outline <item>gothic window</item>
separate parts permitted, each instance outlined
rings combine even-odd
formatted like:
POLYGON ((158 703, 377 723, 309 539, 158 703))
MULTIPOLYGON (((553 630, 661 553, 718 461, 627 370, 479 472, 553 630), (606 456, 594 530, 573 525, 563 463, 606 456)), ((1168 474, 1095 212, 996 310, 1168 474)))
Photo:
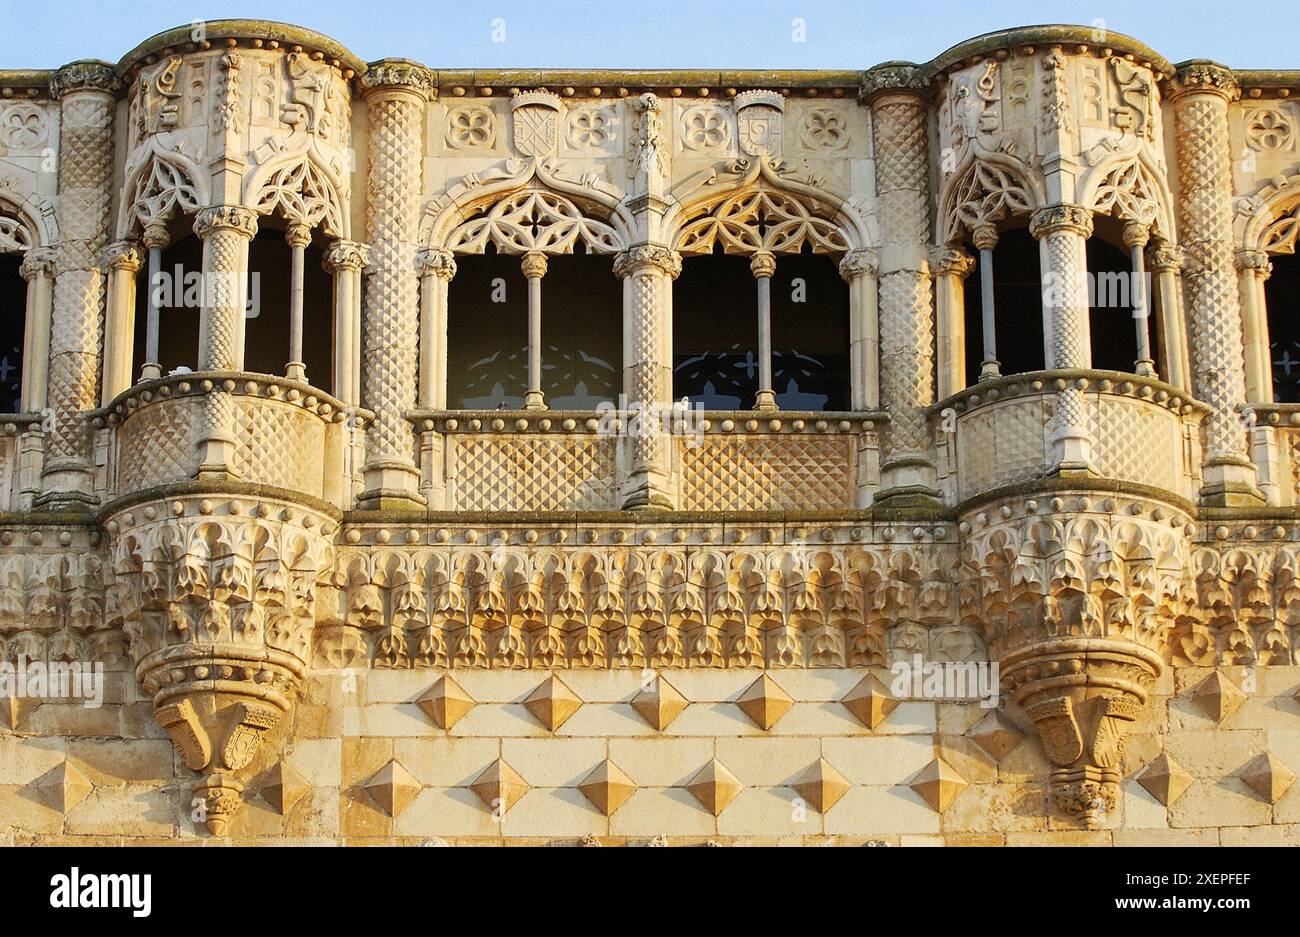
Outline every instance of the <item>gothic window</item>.
MULTIPOLYGON (((284 230, 277 229, 269 219, 262 219, 258 232, 249 245, 249 274, 245 328, 245 371, 275 375, 286 373, 286 365, 294 363, 291 324, 291 247, 284 230)), ((333 317, 331 276, 322 266, 322 236, 318 230, 303 247, 301 361, 306 378, 313 386, 333 394, 333 317)))
POLYGON ((151 281, 147 265, 137 274, 132 373, 139 376, 148 362, 148 303, 151 291, 157 300, 157 349, 160 374, 165 375, 181 369, 196 370, 199 344, 199 329, 202 295, 202 243, 196 235, 190 234, 172 241, 161 249, 161 257, 157 273, 151 281))
POLYGON ((26 315, 26 285, 19 272, 21 254, 4 252, 0 257, 0 412, 7 413, 18 412, 22 409, 21 390, 23 366, 23 350, 26 315))
POLYGON ((1300 255, 1292 254, 1271 255, 1272 271, 1264 285, 1274 400, 1279 403, 1300 403, 1300 255))
MULTIPOLYGON (((996 244, 991 250, 993 306, 997 313, 993 320, 996 373, 1009 374, 1041 370, 1045 367, 1039 245, 1026 228, 1012 228, 998 234, 996 244)), ((966 385, 977 383, 987 355, 981 339, 983 327, 983 271, 977 267, 965 281, 966 385)))
MULTIPOLYGON (((1086 250, 1089 285, 1089 317, 1092 364, 1095 369, 1132 372, 1139 357, 1135 327, 1134 306, 1138 299, 1137 288, 1150 290, 1150 282, 1135 283, 1129 255, 1108 236, 1106 221, 1111 219, 1096 218, 1097 233, 1088 240, 1086 250)), ((1153 327, 1156 316, 1148 314, 1144 321, 1148 338, 1147 349, 1156 347, 1153 327)))

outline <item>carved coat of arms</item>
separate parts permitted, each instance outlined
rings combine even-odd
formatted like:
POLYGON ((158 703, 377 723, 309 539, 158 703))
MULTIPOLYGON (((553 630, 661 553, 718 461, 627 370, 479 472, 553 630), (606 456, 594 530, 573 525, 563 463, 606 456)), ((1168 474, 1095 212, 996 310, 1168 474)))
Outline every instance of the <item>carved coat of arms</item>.
POLYGON ((511 101, 513 135, 515 148, 521 155, 533 157, 548 156, 556 150, 558 117, 562 102, 558 95, 543 90, 517 93, 511 101))
POLYGON ((738 140, 741 150, 748 155, 760 157, 776 157, 780 155, 784 99, 778 92, 756 90, 739 93, 734 100, 737 116, 738 140))

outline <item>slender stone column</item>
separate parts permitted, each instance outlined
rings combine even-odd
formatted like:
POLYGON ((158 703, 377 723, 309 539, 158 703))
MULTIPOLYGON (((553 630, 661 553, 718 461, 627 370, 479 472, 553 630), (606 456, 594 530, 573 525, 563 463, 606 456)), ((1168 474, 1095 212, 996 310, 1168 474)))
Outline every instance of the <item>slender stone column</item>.
POLYGON ((946 247, 933 250, 931 254, 931 266, 935 279, 937 350, 937 397, 942 401, 966 387, 965 315, 963 282, 974 268, 974 259, 962 249, 946 247))
POLYGON ((1272 380, 1272 369, 1264 285, 1273 270, 1267 253, 1260 251, 1238 251, 1234 257, 1239 276, 1239 292, 1242 312, 1245 366, 1246 398, 1249 403, 1272 403, 1274 399, 1272 380))
POLYGON ((1162 355, 1162 372, 1167 383, 1187 392, 1191 390, 1188 361, 1187 333, 1180 288, 1179 274, 1183 264, 1183 253, 1181 248, 1160 240, 1147 249, 1147 267, 1151 270, 1156 288, 1155 302, 1158 306, 1158 333, 1162 355))
POLYGON ((161 253, 170 240, 166 226, 160 223, 152 223, 144 229, 142 240, 148 249, 148 261, 146 285, 146 344, 141 375, 141 381, 155 379, 161 376, 161 367, 159 359, 160 313, 158 302, 158 281, 161 271, 161 253))
POLYGON ((286 367, 286 375, 290 380, 307 381, 307 376, 303 359, 303 304, 305 249, 311 240, 311 230, 304 224, 290 223, 286 229, 285 236, 291 250, 290 293, 290 322, 289 361, 286 367))
POLYGON ((1242 320, 1233 260, 1233 197, 1228 106, 1240 93, 1231 71, 1214 63, 1200 61, 1184 64, 1170 84, 1176 120, 1180 231, 1187 262, 1182 278, 1188 301, 1194 394, 1212 408, 1204 426, 1203 503, 1218 505, 1258 503, 1263 498, 1256 486, 1256 471, 1247 456, 1247 432, 1240 410, 1246 403, 1242 320))
POLYGON ((1130 251, 1132 290, 1131 302, 1135 324, 1137 357, 1135 363, 1135 374, 1154 377, 1156 373, 1150 347, 1149 330, 1149 320, 1151 309, 1151 301, 1146 289, 1145 247, 1149 240, 1150 233, 1147 225, 1130 221, 1123 226, 1122 239, 1130 251))
POLYGON ((750 259, 750 269, 757 282, 757 315, 759 382, 755 403, 755 410, 768 411, 777 410, 772 375, 771 310, 771 279, 775 272, 776 263, 774 255, 767 251, 758 251, 750 259))
POLYGON ((138 243, 131 241, 118 241, 111 244, 105 253, 106 264, 110 269, 104 337, 104 355, 100 405, 104 405, 131 386, 131 372, 133 348, 136 276, 141 266, 141 256, 138 243))
POLYGON ((372 65, 361 80, 369 121, 367 195, 367 230, 372 249, 372 267, 366 281, 362 383, 363 404, 377 414, 368 427, 363 507, 422 507, 413 430, 405 417, 417 400, 419 317, 419 286, 415 260, 420 212, 423 119, 430 86, 428 71, 412 63, 388 60, 372 65))
POLYGON ((362 272, 368 264, 368 246, 359 243, 340 239, 332 242, 322 258, 322 266, 333 278, 335 349, 333 384, 334 396, 345 403, 355 406, 360 403, 361 303, 362 272))
POLYGON ((881 487, 877 502, 897 496, 939 497, 926 412, 934 402, 934 322, 928 254, 930 239, 929 173, 926 117, 928 83, 918 66, 903 64, 875 68, 864 76, 861 97, 871 106, 880 226, 884 238, 879 255, 879 299, 881 406, 891 414, 883 433, 881 487))
MULTIPOLYGON (((1039 210, 1031 219, 1030 232, 1040 243, 1040 263, 1043 274, 1043 314, 1048 320, 1045 329, 1051 337, 1047 367, 1051 369, 1091 369, 1091 356, 1086 271, 1086 241, 1092 231, 1092 213, 1076 205, 1056 205, 1039 210)), ((1073 380, 1066 380, 1063 387, 1058 387, 1057 409, 1051 428, 1053 473, 1090 472, 1092 442, 1086 398, 1073 380)))
POLYGON ((614 274, 624 280, 624 356, 623 385, 626 404, 633 412, 625 423, 628 428, 628 475, 625 480, 621 504, 624 509, 654 508, 671 509, 677 500, 671 486, 672 438, 662 433, 664 408, 671 406, 672 388, 671 283, 681 272, 681 259, 675 251, 657 245, 639 245, 619 254, 614 263, 614 274))
POLYGON ((26 412, 41 412, 46 406, 53 290, 56 252, 53 248, 40 247, 27 250, 20 266, 20 274, 27 283, 24 338, 24 361, 21 389, 21 408, 26 412))
POLYGON ((856 410, 873 410, 879 407, 879 320, 877 300, 877 258, 875 252, 864 249, 848 251, 839 263, 839 273, 849 286, 850 316, 850 355, 851 407, 856 410))
MULTIPOLYGON (((244 364, 243 336, 247 297, 248 249, 257 227, 257 215, 251 209, 235 206, 217 206, 202 210, 196 217, 194 228, 203 245, 202 300, 198 364, 200 371, 242 371, 244 364)), ((237 476, 238 468, 235 462, 235 402, 223 385, 219 384, 205 396, 199 431, 199 477, 221 479, 237 476)))
POLYGON ((84 506, 95 502, 91 430, 81 413, 98 405, 105 298, 105 279, 101 256, 109 238, 113 155, 112 125, 119 82, 109 64, 84 60, 61 68, 51 80, 51 93, 60 101, 60 149, 58 163, 58 219, 60 240, 57 246, 48 374, 48 404, 52 412, 45 441, 46 456, 42 474, 42 491, 35 503, 57 508, 84 506))
POLYGON ((456 262, 451 252, 437 249, 422 250, 417 260, 420 279, 420 340, 418 405, 422 408, 442 409, 446 407, 447 373, 447 300, 449 284, 457 272, 456 262))
POLYGON ((542 383, 541 311, 542 307, 541 282, 547 271, 548 263, 545 254, 537 251, 530 251, 524 255, 521 261, 521 269, 527 281, 527 322, 528 326, 527 347, 527 386, 523 409, 534 410, 546 409, 542 383))
POLYGON ((994 225, 987 223, 977 226, 972 233, 973 243, 978 252, 980 273, 982 340, 982 358, 980 380, 987 380, 1000 376, 1000 363, 997 357, 996 336, 996 320, 993 257, 993 252, 999 239, 998 233, 994 225))

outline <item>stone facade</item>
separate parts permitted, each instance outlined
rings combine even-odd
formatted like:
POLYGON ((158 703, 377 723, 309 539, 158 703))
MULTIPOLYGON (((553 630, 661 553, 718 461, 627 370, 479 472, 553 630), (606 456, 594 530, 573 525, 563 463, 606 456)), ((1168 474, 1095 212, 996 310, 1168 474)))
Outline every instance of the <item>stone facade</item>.
POLYGON ((330 38, 278 24, 231 20, 158 34, 119 61, 0 74, 0 251, 20 254, 26 296, 20 412, 0 417, 0 658, 11 663, 92 662, 105 665, 102 706, 14 691, 0 701, 0 842, 483 843, 1300 844, 1300 406, 1271 400, 1263 287, 1271 257, 1294 253, 1300 214, 1300 72, 1235 72, 1206 61, 1174 66, 1135 40, 1076 27, 1035 27, 971 39, 925 64, 892 63, 858 73, 440 71, 400 59, 363 63, 330 38), (685 262, 720 252, 745 258, 756 287, 759 390, 750 410, 671 411, 675 285, 685 262), (610 258, 623 289, 622 401, 613 412, 552 408, 541 387, 547 267, 574 250, 610 258), (528 389, 518 410, 452 410, 447 405, 449 291, 461 266, 483 252, 517 256, 528 287, 528 389), (794 411, 778 407, 770 370, 774 272, 800 252, 831 256, 848 286, 849 410, 794 411), (1087 243, 1110 224, 1147 280, 1155 340, 1124 371, 1094 370, 1086 300, 1087 243), (1036 238, 1043 272, 1043 369, 1003 374, 995 342, 991 255, 1015 226, 1036 238), (161 372, 155 307, 136 338, 136 299, 167 245, 193 231, 201 243, 204 285, 194 371, 161 372), (249 243, 267 225, 282 225, 293 257, 289 349, 282 375, 245 371, 249 243), (933 665, 995 665, 996 706, 896 679, 918 659, 933 665), (964 278, 987 275, 982 374, 967 376, 964 278), (333 302, 303 308, 303 250, 323 240, 333 302), (330 394, 302 355, 304 328, 331 334, 330 394))

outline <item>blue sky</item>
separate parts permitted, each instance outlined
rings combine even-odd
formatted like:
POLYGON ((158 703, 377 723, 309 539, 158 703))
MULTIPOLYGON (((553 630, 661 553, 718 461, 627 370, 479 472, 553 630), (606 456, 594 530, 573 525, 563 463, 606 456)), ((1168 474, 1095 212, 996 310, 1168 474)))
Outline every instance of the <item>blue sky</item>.
POLYGON ((206 18, 251 17, 292 22, 331 35, 364 59, 392 56, 412 58, 434 67, 653 67, 864 68, 888 59, 927 60, 957 41, 1009 26, 1054 22, 1103 25, 1144 41, 1172 61, 1205 56, 1239 68, 1300 68, 1296 4, 1263 0, 1242 4, 1211 0, 1127 2, 1028 0, 977 3, 916 0, 761 0, 714 2, 703 0, 550 0, 423 0, 256 0, 138 0, 119 2, 0 0, 0 68, 54 67, 76 58, 95 57, 114 61, 143 39, 163 29, 206 18), (796 17, 805 23, 806 41, 792 41, 796 17), (504 20, 505 42, 493 42, 493 33, 495 20, 504 20))

